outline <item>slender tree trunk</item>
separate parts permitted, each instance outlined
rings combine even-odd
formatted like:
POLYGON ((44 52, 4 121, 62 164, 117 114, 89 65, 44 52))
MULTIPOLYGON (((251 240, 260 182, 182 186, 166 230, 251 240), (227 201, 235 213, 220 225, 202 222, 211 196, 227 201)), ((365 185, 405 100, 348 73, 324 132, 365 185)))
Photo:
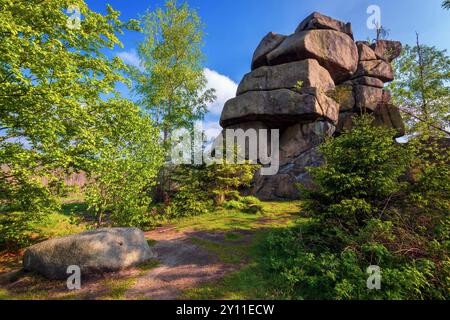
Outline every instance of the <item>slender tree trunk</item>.
POLYGON ((225 201, 225 194, 223 193, 218 193, 220 194, 216 194, 214 198, 214 205, 215 207, 219 207, 223 205, 225 201))
POLYGON ((420 34, 416 33, 416 38, 418 57, 419 70, 421 98, 421 109, 425 123, 426 121, 427 130, 431 131, 429 114, 428 107, 428 103, 425 91, 425 64, 421 44, 420 46, 419 35, 420 34))
POLYGON ((103 220, 102 222, 103 216, 103 210, 99 210, 96 216, 97 224, 97 228, 100 228, 102 224, 103 220))

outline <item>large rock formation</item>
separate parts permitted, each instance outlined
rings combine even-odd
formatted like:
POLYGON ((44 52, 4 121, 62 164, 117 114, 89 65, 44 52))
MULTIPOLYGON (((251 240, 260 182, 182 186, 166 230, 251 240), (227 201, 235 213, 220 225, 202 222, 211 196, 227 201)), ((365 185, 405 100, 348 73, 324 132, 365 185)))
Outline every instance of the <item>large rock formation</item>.
POLYGON ((68 277, 67 268, 74 265, 80 267, 82 276, 97 273, 116 271, 131 267, 148 260, 155 256, 148 244, 142 231, 134 228, 117 228, 113 229, 102 229, 50 240, 40 243, 29 248, 25 253, 23 261, 25 271, 34 271, 50 279, 65 279, 68 277))
POLYGON ((391 62, 400 55, 402 47, 399 42, 383 40, 373 43, 354 41, 351 24, 342 22, 315 12, 300 23, 294 34, 288 36, 270 33, 264 37, 254 53, 251 67, 252 71, 244 77, 237 90, 237 97, 230 100, 225 104, 220 123, 224 129, 252 129, 268 128, 280 130, 280 169, 277 175, 267 176, 256 173, 251 193, 265 200, 298 198, 297 184, 313 186, 306 167, 322 165, 323 160, 317 148, 326 138, 352 129, 352 115, 364 112, 374 113, 376 119, 375 124, 397 129, 398 137, 404 135, 404 124, 399 111, 391 102, 389 92, 383 89, 384 83, 394 80, 391 62))

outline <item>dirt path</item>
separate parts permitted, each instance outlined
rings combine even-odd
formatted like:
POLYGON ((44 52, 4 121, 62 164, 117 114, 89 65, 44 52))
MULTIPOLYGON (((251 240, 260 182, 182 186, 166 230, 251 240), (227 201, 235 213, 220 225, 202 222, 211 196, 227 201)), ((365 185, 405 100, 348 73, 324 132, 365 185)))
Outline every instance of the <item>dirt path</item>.
POLYGON ((158 262, 156 267, 154 261, 123 271, 112 273, 93 275, 87 278, 82 278, 82 290, 68 291, 66 281, 48 280, 36 274, 22 273, 16 274, 12 271, 20 269, 21 263, 21 254, 0 256, 3 265, 0 265, 0 279, 7 277, 6 281, 0 284, 0 299, 46 300, 51 299, 109 300, 132 299, 168 300, 182 298, 186 291, 197 288, 206 283, 216 281, 248 264, 252 258, 250 252, 262 231, 286 226, 297 218, 298 203, 267 203, 265 215, 251 215, 229 211, 222 212, 213 216, 203 216, 187 224, 170 225, 146 233, 146 238, 155 241, 153 246, 158 262))
POLYGON ((237 269, 237 266, 224 264, 210 252, 192 243, 189 239, 192 237, 203 239, 210 241, 214 239, 219 243, 223 240, 220 234, 201 232, 191 232, 187 231, 181 232, 166 229, 159 229, 145 234, 147 238, 158 241, 153 248, 157 256, 157 260, 161 263, 158 267, 147 272, 143 276, 139 277, 136 284, 126 292, 125 297, 129 299, 169 300, 178 298, 183 290, 195 287, 203 283, 219 279, 228 273, 237 269))

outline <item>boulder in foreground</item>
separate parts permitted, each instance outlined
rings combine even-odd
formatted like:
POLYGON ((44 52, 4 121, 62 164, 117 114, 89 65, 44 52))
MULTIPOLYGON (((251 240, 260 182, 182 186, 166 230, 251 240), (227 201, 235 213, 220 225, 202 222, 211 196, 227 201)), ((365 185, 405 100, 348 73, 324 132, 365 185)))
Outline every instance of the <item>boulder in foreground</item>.
POLYGON ((135 266, 154 257, 154 253, 149 246, 142 231, 135 228, 115 228, 111 229, 101 229, 46 241, 30 247, 25 253, 23 261, 24 270, 36 272, 50 279, 68 279, 67 269, 70 266, 75 265, 80 267, 82 276, 92 274, 117 271, 135 266))

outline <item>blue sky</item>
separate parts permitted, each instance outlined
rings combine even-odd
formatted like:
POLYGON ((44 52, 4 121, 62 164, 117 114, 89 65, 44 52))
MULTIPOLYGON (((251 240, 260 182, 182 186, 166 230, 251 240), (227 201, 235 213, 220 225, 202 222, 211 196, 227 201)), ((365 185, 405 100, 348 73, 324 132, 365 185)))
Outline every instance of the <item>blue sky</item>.
MULTIPOLYGON (((251 59, 254 50, 263 36, 271 31, 283 34, 290 34, 306 16, 315 11, 352 23, 355 39, 362 40, 374 37, 374 31, 367 28, 366 22, 369 17, 366 9, 371 5, 380 6, 382 23, 390 32, 390 38, 406 44, 414 44, 416 30, 420 35, 422 43, 450 51, 450 10, 446 11, 441 8, 441 0, 246 0, 188 0, 189 5, 197 10, 206 26, 206 33, 204 51, 207 60, 205 66, 208 70, 208 78, 217 91, 219 98, 215 105, 211 106, 212 112, 206 117, 207 127, 217 127, 218 115, 223 102, 234 95, 235 87, 245 73, 249 72, 251 59)), ((90 8, 103 13, 107 2, 122 13, 122 19, 137 18, 150 8, 151 10, 163 5, 164 0, 87 0, 90 8)), ((135 50, 143 35, 135 32, 128 32, 120 37, 125 47, 114 50, 113 55, 120 55, 131 63, 136 59, 135 50)), ((124 94, 128 95, 127 91, 123 90, 124 94)))

